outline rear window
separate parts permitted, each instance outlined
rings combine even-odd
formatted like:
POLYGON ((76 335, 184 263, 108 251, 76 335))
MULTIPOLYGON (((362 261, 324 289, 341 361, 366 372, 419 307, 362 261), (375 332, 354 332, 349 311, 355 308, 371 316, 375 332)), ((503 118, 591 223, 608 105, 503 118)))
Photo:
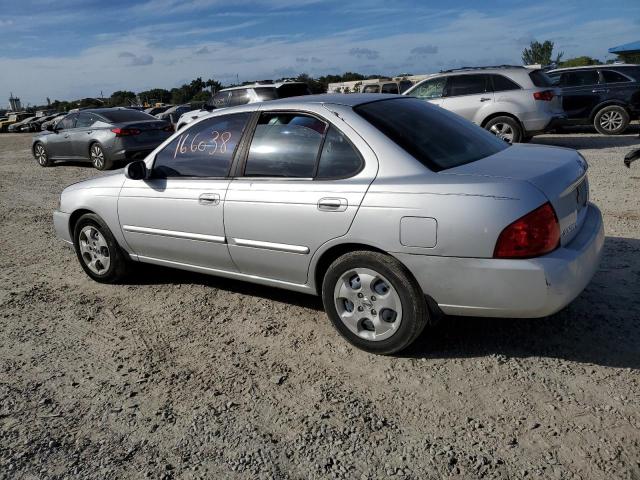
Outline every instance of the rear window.
POLYGON ((139 121, 156 120, 156 118, 146 113, 137 110, 123 109, 124 110, 102 111, 98 114, 112 123, 119 123, 126 122, 139 121))
POLYGON ((310 93, 308 86, 305 84, 284 84, 277 89, 278 98, 285 98, 298 96, 309 95, 310 93))
POLYGON ((603 70, 601 72, 605 83, 619 83, 630 82, 629 78, 626 77, 620 73, 610 70, 603 70))
POLYGON ((530 71, 529 76, 533 84, 537 87, 552 87, 554 83, 548 75, 541 70, 535 70, 531 72, 530 71))
POLYGON ((354 110, 404 150, 433 171, 438 171, 455 167, 487 157, 508 148, 508 144, 485 130, 452 113, 413 98, 406 98, 372 102, 358 106, 354 110))

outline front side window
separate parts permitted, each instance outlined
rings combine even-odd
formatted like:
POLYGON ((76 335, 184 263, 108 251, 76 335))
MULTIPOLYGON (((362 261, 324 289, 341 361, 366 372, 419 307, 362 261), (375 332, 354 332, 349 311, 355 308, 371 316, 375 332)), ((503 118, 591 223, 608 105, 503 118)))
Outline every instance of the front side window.
POLYGON ((157 154, 153 168, 153 177, 158 178, 183 177, 227 177, 231 165, 234 153, 250 116, 248 112, 209 118, 196 124, 176 137, 157 154))
POLYGON ((354 110, 400 147, 434 172, 466 164, 495 154, 509 147, 507 143, 483 129, 450 112, 411 98, 405 98, 371 102, 357 106, 354 110))
POLYGON ((223 108, 228 106, 229 95, 230 91, 223 91, 225 92, 220 92, 215 95, 213 99, 213 103, 216 108, 223 108))
POLYGON ((489 91, 488 84, 488 75, 459 75, 449 77, 449 81, 447 89, 447 97, 457 96, 480 94, 485 93, 489 91))
POLYGON ((382 93, 391 94, 397 94, 399 93, 398 86, 396 83, 387 83, 382 86, 382 93))
POLYGON ((71 129, 75 127, 76 120, 78 116, 77 114, 70 114, 65 117, 56 124, 56 129, 59 130, 66 130, 71 129))
POLYGON ((426 100, 431 99, 441 98, 443 95, 445 86, 447 81, 446 77, 441 77, 425 81, 417 86, 410 94, 410 95, 420 99, 426 100))
POLYGON ((245 176, 309 178, 314 176, 318 155, 327 127, 326 123, 312 116, 294 113, 263 113, 260 117, 252 140, 245 167, 245 176))
POLYGON ((615 71, 609 70, 604 70, 600 73, 602 73, 603 79, 605 83, 622 83, 631 81, 627 77, 615 71))
POLYGON ((598 83, 598 72, 595 70, 585 70, 583 71, 574 71, 566 72, 562 73, 560 82, 560 86, 567 87, 572 87, 590 85, 594 85, 598 83))

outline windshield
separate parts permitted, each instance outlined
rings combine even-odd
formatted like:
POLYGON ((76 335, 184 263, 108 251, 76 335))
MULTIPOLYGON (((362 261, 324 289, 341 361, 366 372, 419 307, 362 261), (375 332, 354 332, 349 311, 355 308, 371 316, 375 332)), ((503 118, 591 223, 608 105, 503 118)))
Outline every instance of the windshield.
POLYGON ((466 164, 489 156, 508 148, 508 144, 485 130, 454 114, 415 98, 399 98, 372 102, 355 107, 355 111, 415 158, 433 171, 438 171, 466 164))
POLYGON ((127 109, 121 109, 123 110, 103 111, 99 112, 99 115, 113 123, 121 123, 126 122, 141 121, 156 120, 156 118, 146 113, 137 110, 127 109))

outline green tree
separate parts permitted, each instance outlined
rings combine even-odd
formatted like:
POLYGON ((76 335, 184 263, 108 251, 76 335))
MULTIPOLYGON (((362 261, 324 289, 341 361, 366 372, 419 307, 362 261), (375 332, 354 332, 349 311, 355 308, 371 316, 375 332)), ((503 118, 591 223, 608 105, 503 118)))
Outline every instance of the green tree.
POLYGON ((108 101, 110 106, 129 106, 133 105, 137 103, 137 98, 135 93, 131 91, 114 91, 108 101))
POLYGON ((145 102, 151 105, 158 103, 169 103, 171 100, 171 94, 169 90, 158 88, 148 90, 144 91, 138 93, 138 97, 140 98, 141 102, 145 102))
POLYGON ((582 56, 568 59, 559 63, 559 67, 573 67, 595 65, 599 65, 603 63, 598 60, 588 56, 582 56))
MULTIPOLYGON (((554 42, 547 40, 542 43, 535 41, 531 42, 530 47, 523 50, 522 55, 522 60, 525 65, 532 65, 536 64, 545 65, 550 65, 552 62, 552 57, 554 45, 554 42)), ((553 62, 554 63, 559 64, 564 52, 559 52, 553 62)))
POLYGON ((214 94, 223 88, 222 84, 218 81, 214 79, 209 79, 205 82, 205 86, 210 88, 211 93, 214 94))

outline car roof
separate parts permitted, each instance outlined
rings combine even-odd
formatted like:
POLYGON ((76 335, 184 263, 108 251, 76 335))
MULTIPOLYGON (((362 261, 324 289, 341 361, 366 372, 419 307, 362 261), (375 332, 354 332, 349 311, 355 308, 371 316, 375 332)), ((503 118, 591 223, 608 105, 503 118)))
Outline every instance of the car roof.
POLYGON ((225 88, 220 90, 219 92, 222 92, 235 90, 251 88, 279 88, 284 85, 306 85, 306 82, 297 82, 288 81, 284 82, 263 83, 257 82, 256 83, 238 86, 225 88))
POLYGON ((640 67, 640 64, 613 63, 615 64, 609 64, 593 65, 572 67, 558 68, 544 72, 546 73, 550 73, 562 71, 583 70, 594 69, 611 68, 615 69, 616 68, 640 67))

